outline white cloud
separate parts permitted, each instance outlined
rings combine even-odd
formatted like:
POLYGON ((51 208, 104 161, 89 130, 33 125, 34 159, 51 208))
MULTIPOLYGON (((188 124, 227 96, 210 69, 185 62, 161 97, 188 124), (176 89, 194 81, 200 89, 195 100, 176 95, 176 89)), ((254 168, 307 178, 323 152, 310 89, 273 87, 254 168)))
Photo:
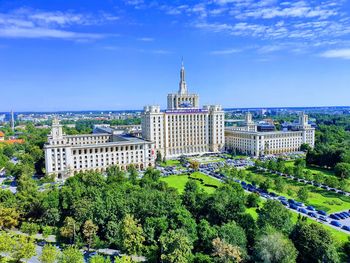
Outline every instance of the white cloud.
POLYGON ((142 38, 138 38, 137 40, 145 42, 153 42, 154 40, 154 38, 148 37, 140 37, 142 38))
POLYGON ((330 58, 350 59, 350 48, 346 49, 335 49, 326 51, 320 54, 321 57, 330 58))
POLYGON ((210 54, 215 55, 226 55, 238 53, 242 51, 243 50, 237 49, 231 48, 233 49, 231 49, 215 50, 210 52, 210 54))
POLYGON ((95 16, 70 12, 63 12, 59 11, 55 12, 48 12, 37 10, 25 9, 21 8, 7 13, 0 13, 0 37, 13 38, 53 38, 75 40, 84 41, 102 38, 108 35, 86 32, 77 32, 71 28, 74 26, 83 26, 94 25, 116 20, 118 18, 105 12, 95 16))

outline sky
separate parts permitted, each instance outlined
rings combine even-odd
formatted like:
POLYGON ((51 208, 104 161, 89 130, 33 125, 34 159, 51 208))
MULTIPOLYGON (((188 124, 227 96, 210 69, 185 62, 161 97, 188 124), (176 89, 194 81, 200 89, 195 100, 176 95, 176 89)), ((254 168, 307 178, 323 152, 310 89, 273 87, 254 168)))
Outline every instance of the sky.
POLYGON ((0 0, 0 111, 34 111, 142 109, 144 105, 152 104, 166 106, 166 94, 178 91, 179 73, 182 57, 185 65, 188 91, 200 94, 200 104, 220 104, 227 107, 350 106, 350 1, 340 0, 295 1, 261 0, 211 0, 207 1, 149 0, 0 0))

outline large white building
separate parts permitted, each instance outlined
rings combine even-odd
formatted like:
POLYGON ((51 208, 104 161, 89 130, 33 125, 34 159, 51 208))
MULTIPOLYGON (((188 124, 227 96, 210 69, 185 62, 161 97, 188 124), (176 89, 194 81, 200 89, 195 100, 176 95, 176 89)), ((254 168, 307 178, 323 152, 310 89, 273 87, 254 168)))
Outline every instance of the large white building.
POLYGON ((178 93, 168 94, 167 101, 167 110, 161 110, 159 106, 145 106, 142 116, 142 137, 155 143, 155 148, 157 152, 161 153, 162 157, 170 158, 182 155, 193 155, 221 151, 224 147, 224 113, 220 105, 210 105, 199 108, 199 95, 188 93, 187 86, 185 80, 185 70, 183 64, 180 73, 180 80, 178 93))
POLYGON ((308 144, 310 147, 314 147, 315 139, 315 130, 308 122, 308 116, 303 113, 300 114, 298 124, 294 125, 293 130, 277 131, 271 131, 265 132, 257 130, 257 125, 253 122, 251 114, 247 112, 244 125, 240 127, 227 127, 225 130, 225 148, 229 151, 231 150, 240 153, 251 155, 256 157, 265 155, 286 153, 299 151, 302 144, 308 144))
POLYGON ((65 135, 62 130, 62 127, 56 118, 53 122, 51 134, 48 137, 48 141, 44 147, 45 155, 46 173, 55 175, 59 178, 67 177, 77 172, 90 170, 103 171, 107 168, 113 165, 117 165, 123 170, 132 164, 138 169, 143 169, 150 166, 154 166, 155 158, 154 144, 152 142, 128 135, 119 133, 119 132, 107 127, 100 127, 98 133, 82 135, 65 135))

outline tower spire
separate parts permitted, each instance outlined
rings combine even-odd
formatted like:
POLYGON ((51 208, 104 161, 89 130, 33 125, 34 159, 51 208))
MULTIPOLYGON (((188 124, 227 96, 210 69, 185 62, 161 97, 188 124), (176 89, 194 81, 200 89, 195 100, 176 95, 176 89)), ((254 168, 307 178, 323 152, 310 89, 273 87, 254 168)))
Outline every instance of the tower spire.
POLYGON ((179 90, 179 94, 187 94, 187 86, 185 80, 185 70, 183 61, 183 57, 182 60, 180 73, 180 77, 179 90))

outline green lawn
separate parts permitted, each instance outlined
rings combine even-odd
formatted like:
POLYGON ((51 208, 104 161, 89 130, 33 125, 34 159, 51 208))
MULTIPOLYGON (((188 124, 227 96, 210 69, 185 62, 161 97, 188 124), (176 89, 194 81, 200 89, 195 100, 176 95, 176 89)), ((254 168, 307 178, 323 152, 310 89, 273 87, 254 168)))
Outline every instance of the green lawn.
MULTIPOLYGON (((297 195, 298 190, 302 187, 306 187, 309 191, 309 197, 306 203, 308 205, 312 205, 317 209, 326 211, 328 213, 338 212, 350 209, 350 197, 346 196, 336 193, 332 192, 310 185, 306 185, 303 183, 282 177, 285 181, 290 189, 291 189, 294 194, 293 196, 287 194, 286 189, 282 194, 272 189, 271 190, 275 192, 288 198, 292 198, 298 200, 297 195)), ((273 174, 266 172, 252 172, 254 173, 263 175, 264 177, 268 177, 274 179, 278 178, 280 175, 273 174)))
MULTIPOLYGON (((335 175, 334 172, 334 171, 326 169, 320 167, 312 166, 308 166, 303 170, 305 171, 309 170, 310 171, 315 175, 315 174, 320 173, 324 175, 335 175)), ((287 161, 286 164, 287 167, 294 167, 294 161, 287 161)))
POLYGON ((181 165, 179 161, 180 160, 166 160, 165 164, 164 162, 161 162, 160 166, 164 167, 169 166, 179 166, 181 165))
MULTIPOLYGON (((181 194, 184 190, 185 184, 186 184, 188 180, 190 180, 188 175, 173 175, 166 177, 162 177, 161 180, 167 182, 169 186, 176 188, 179 192, 181 194)), ((219 186, 223 183, 202 173, 198 172, 195 172, 191 174, 191 178, 192 177, 204 180, 204 184, 207 184, 219 186)), ((213 193, 215 190, 215 188, 202 185, 199 181, 196 180, 196 181, 200 187, 204 189, 207 193, 213 193)))

